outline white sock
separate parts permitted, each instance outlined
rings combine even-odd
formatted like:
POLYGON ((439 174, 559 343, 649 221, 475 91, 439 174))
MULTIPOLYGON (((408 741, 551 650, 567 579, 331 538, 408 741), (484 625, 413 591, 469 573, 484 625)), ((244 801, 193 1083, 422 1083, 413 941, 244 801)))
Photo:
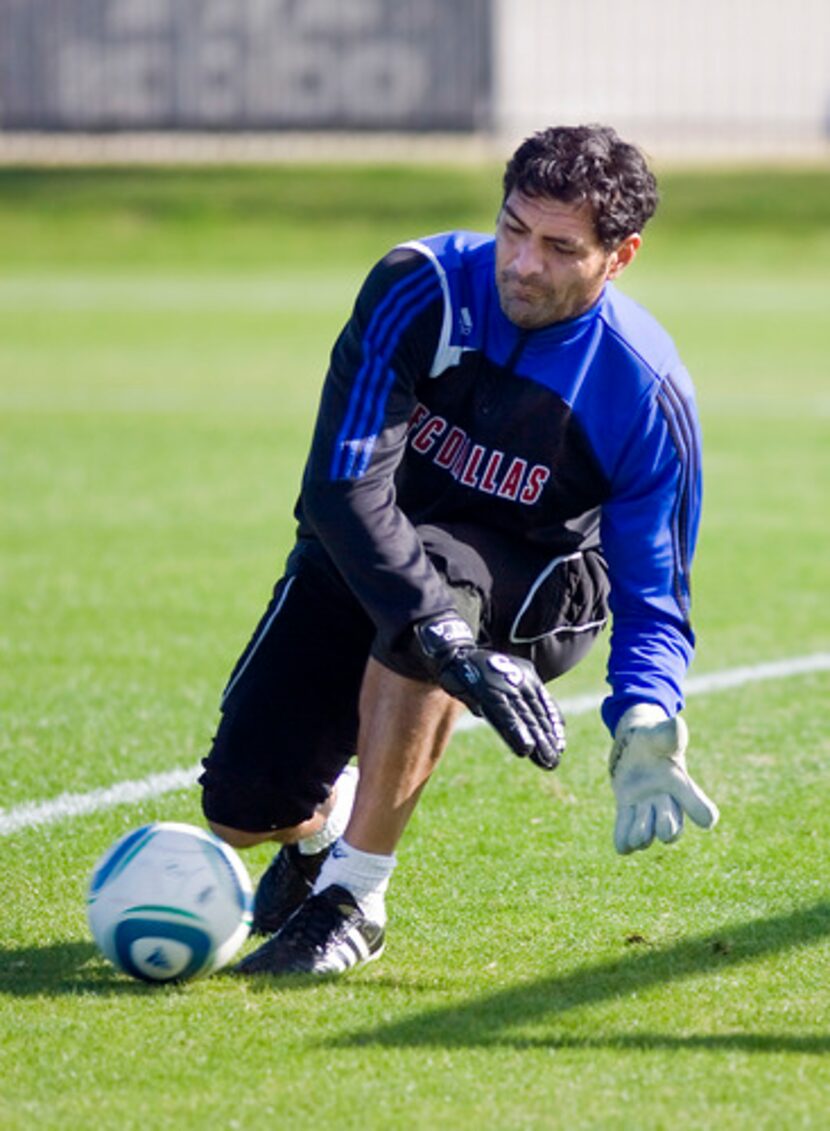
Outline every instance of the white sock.
POLYGON ((332 845, 343 833, 348 823, 351 814, 358 778, 357 766, 347 765, 336 780, 333 787, 335 798, 333 807, 320 829, 315 833, 296 842, 300 854, 310 855, 317 854, 332 845))
POLYGON ((373 922, 382 926, 386 923, 385 894, 393 871, 397 862, 395 855, 372 854, 356 849, 340 838, 325 861, 314 887, 314 892, 319 892, 336 883, 351 892, 364 914, 373 922))

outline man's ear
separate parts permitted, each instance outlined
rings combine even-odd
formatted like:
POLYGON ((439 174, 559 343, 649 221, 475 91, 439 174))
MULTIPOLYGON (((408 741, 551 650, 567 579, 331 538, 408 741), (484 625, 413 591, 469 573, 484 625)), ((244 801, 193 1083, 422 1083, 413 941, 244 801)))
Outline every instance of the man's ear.
POLYGON ((623 239, 610 254, 607 275, 608 280, 616 279, 634 259, 642 244, 642 238, 639 233, 633 233, 623 239))

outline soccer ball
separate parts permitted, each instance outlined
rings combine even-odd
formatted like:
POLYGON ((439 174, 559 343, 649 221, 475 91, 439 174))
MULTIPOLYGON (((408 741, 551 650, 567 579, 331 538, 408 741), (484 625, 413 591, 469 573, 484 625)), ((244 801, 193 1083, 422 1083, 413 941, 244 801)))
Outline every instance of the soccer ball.
POLYGON ((187 824, 157 821, 130 832, 114 843, 98 862, 91 877, 88 896, 88 921, 94 938, 104 955, 121 971, 148 982, 182 981, 206 975, 226 965, 240 948, 251 930, 253 893, 249 876, 237 853, 211 833, 187 824))

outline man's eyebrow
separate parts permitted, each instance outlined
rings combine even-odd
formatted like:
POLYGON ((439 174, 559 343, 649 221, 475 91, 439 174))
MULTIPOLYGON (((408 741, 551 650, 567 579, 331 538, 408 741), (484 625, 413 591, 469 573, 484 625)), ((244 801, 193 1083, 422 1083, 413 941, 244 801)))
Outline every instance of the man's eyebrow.
MULTIPOLYGON (((574 250, 580 250, 583 246, 583 241, 578 237, 574 237, 562 235, 545 237, 546 242, 555 244, 561 247, 574 250)), ((515 211, 508 203, 502 205, 502 209, 512 220, 526 231, 531 231, 530 226, 515 211)))
POLYGON ((562 247, 577 250, 583 248, 583 242, 579 237, 561 236, 554 236, 546 237, 547 242, 555 244, 562 247))
POLYGON ((529 228, 525 221, 519 216, 509 204, 505 203, 503 206, 503 211, 507 213, 513 220, 524 228, 529 230, 529 228))

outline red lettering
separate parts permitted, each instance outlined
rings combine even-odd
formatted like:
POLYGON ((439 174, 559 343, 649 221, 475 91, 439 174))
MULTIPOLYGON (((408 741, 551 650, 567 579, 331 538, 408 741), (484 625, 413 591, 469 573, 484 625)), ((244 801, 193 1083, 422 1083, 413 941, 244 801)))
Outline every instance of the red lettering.
POLYGON ((418 403, 412 413, 408 425, 408 432, 410 432, 419 427, 419 426, 429 414, 429 410, 423 404, 418 403))
POLYGON ((480 487, 481 490, 492 494, 496 492, 496 477, 503 458, 503 453, 498 451, 493 451, 488 460, 481 480, 480 487))
POLYGON ((470 446, 470 439, 466 437, 456 457, 450 470, 451 475, 456 479, 458 479, 463 469, 470 446))
POLYGON ((500 476, 501 469, 507 457, 503 451, 489 449, 478 443, 474 443, 465 431, 457 426, 450 426, 446 418, 431 415, 427 407, 418 402, 410 418, 409 428, 412 448, 422 454, 428 454, 438 447, 433 457, 435 464, 449 471, 453 478, 465 485, 507 500, 517 500, 526 505, 532 505, 538 501, 552 473, 550 468, 541 464, 533 464, 528 474, 528 462, 520 457, 512 457, 504 475, 500 476))
POLYGON ((432 417, 421 427, 412 442, 413 448, 422 453, 427 453, 447 427, 447 421, 440 417, 432 417))
POLYGON ((485 449, 481 445, 475 444, 472 448, 461 478, 461 482, 466 485, 473 487, 477 487, 476 473, 485 453, 485 449))
POLYGON ((512 461, 497 493, 498 497, 516 500, 518 496, 521 485, 527 466, 526 461, 516 456, 512 461))
POLYGON ((448 434, 435 457, 435 463, 441 467, 448 468, 452 465, 461 447, 467 438, 466 432, 454 426, 448 434))
POLYGON ((520 500, 523 504, 530 505, 537 501, 544 487, 550 476, 550 469, 542 465, 534 465, 528 476, 526 484, 520 496, 520 500))

